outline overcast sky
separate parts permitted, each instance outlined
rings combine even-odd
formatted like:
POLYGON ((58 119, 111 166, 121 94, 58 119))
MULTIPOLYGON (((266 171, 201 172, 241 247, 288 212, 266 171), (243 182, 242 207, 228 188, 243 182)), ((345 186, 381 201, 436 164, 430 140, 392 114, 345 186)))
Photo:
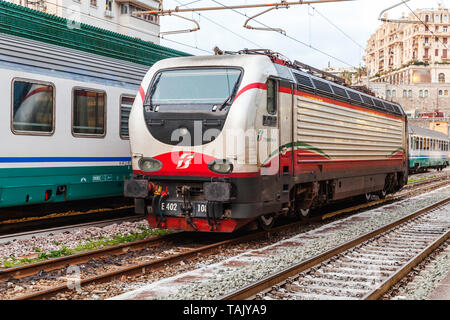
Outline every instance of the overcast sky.
MULTIPOLYGON (((363 65, 362 58, 367 40, 381 23, 378 18, 381 11, 402 1, 400 0, 356 0, 337 3, 320 3, 312 6, 304 5, 293 6, 288 9, 282 9, 274 10, 255 19, 273 28, 282 28, 291 39, 277 32, 269 31, 248 30, 243 27, 246 17, 230 10, 201 12, 201 17, 196 13, 185 13, 184 16, 197 19, 201 28, 198 32, 170 35, 165 35, 160 44, 196 55, 209 54, 201 50, 211 51, 216 46, 223 50, 236 51, 245 48, 265 48, 282 53, 292 60, 298 60, 318 68, 325 68, 329 63, 333 66, 358 66, 363 65), (336 58, 335 59, 309 47, 310 45, 336 58), (194 48, 178 44, 172 41, 183 43, 194 48), (338 28, 345 32, 347 36, 342 33, 338 28), (339 28, 333 26, 330 21, 339 28)), ((212 0, 164 0, 164 9, 172 9, 181 4, 192 4, 185 6, 193 8, 213 6, 220 6, 212 0)), ((191 28, 192 23, 175 17, 167 16, 161 18, 161 31, 177 30, 191 28)), ((446 8, 450 8, 450 0, 412 0, 407 3, 410 8, 414 10, 418 8, 437 8, 438 3, 442 3, 446 8)), ((232 5, 281 2, 279 0, 216 0, 223 4, 232 5)), ((390 18, 398 18, 403 14, 411 13, 404 4, 388 12, 390 18)), ((237 10, 250 17, 264 10, 260 9, 243 9, 237 10)), ((256 22, 250 22, 249 26, 262 27, 256 22)))

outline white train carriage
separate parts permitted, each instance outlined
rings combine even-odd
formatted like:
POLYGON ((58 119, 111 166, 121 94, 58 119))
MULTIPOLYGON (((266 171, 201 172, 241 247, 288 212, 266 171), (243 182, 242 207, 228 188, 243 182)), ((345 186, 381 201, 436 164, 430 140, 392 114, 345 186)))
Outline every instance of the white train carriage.
POLYGON ((275 217, 280 214, 307 216, 311 209, 332 201, 349 197, 377 193, 382 196, 400 189, 407 181, 407 147, 406 116, 400 106, 312 75, 272 53, 246 51, 241 54, 167 59, 156 63, 145 76, 130 114, 130 137, 132 156, 133 178, 125 184, 125 195, 136 199, 136 211, 149 213, 148 220, 152 226, 175 229, 230 232, 258 218, 264 227, 270 227, 275 217))
POLYGON ((0 207, 123 195, 123 181, 131 176, 131 169, 128 133, 128 116, 140 83, 149 67, 8 35, 0 34, 0 95, 3 99, 3 106, 0 110, 0 134, 2 138, 2 147, 0 153, 0 207))
POLYGON ((423 128, 410 124, 408 125, 409 135, 409 170, 412 174, 432 168, 440 171, 449 165, 449 140, 447 135, 436 131, 423 128))

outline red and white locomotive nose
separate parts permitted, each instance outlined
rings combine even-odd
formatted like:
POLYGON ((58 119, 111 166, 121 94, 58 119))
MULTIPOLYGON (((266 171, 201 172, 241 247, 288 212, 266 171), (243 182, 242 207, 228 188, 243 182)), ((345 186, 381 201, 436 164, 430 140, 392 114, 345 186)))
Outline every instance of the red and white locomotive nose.
POLYGON ((129 122, 133 172, 133 178, 125 183, 125 195, 135 198, 136 212, 146 213, 151 227, 204 231, 231 232, 257 218, 264 229, 272 226, 275 217, 281 214, 306 216, 310 209, 341 198, 376 192, 393 192, 405 183, 406 175, 405 115, 398 105, 377 99, 369 95, 308 74, 273 53, 248 51, 241 54, 218 56, 174 58, 160 61, 151 68, 144 79, 132 109, 129 122))

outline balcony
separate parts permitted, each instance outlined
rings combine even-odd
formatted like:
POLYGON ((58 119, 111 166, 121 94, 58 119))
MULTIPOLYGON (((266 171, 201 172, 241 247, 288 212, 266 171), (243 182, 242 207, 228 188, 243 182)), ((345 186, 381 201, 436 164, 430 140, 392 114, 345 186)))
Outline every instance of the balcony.
POLYGON ((104 15, 106 17, 112 18, 113 16, 113 14, 111 10, 105 10, 104 15))
POLYGON ((154 10, 158 8, 159 4, 159 2, 155 0, 116 0, 117 3, 130 3, 135 5, 145 10, 154 10))

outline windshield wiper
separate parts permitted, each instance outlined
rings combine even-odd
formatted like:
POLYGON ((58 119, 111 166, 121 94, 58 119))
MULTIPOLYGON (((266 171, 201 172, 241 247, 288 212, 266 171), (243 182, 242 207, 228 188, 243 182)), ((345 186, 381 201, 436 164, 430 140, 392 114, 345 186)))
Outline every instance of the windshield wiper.
POLYGON ((159 82, 161 77, 161 73, 159 73, 152 86, 150 89, 149 96, 148 101, 149 99, 148 103, 147 103, 142 106, 146 107, 148 106, 150 107, 150 111, 153 111, 152 98, 153 95, 157 85, 159 82))
POLYGON ((236 91, 238 87, 237 84, 239 83, 237 82, 233 89, 232 93, 227 98, 222 104, 218 110, 220 111, 229 103, 231 99, 235 94, 236 91))

